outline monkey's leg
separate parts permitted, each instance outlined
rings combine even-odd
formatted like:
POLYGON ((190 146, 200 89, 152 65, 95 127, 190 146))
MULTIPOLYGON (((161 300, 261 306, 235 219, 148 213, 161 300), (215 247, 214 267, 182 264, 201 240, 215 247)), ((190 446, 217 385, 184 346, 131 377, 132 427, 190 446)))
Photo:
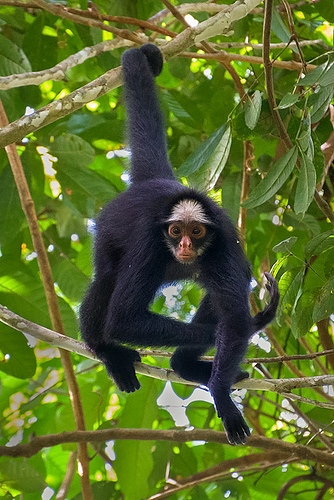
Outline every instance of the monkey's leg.
MULTIPOLYGON (((214 346, 215 338, 212 336, 211 343, 206 345, 193 347, 181 347, 177 348, 172 357, 170 363, 173 370, 184 379, 196 382, 199 384, 208 386, 211 375, 213 362, 200 360, 200 356, 204 355, 208 350, 214 346)), ((212 307, 209 294, 207 294, 202 301, 194 318, 191 324, 209 324, 215 327, 218 321, 215 313, 212 307)), ((234 383, 249 377, 248 372, 239 370, 235 378, 234 383)))

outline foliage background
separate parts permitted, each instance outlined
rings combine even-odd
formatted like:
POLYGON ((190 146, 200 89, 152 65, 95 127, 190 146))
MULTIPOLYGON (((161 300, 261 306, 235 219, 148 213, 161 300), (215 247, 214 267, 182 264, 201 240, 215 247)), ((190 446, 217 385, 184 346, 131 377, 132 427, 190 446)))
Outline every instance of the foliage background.
MULTIPOLYGON (((236 225, 240 219, 240 201, 250 195, 241 232, 258 287, 252 297, 253 308, 264 306, 262 275, 270 268, 279 281, 282 298, 277 321, 251 344, 248 357, 305 354, 333 348, 334 280, 333 218, 327 217, 312 198, 317 185, 329 211, 333 214, 334 147, 332 107, 334 76, 332 57, 334 10, 332 0, 298 2, 289 8, 275 4, 270 42, 287 44, 292 34, 305 45, 273 49, 270 55, 280 61, 304 61, 320 67, 300 82, 301 72, 282 65, 273 69, 275 93, 282 118, 295 149, 292 163, 288 161, 282 141, 276 130, 266 92, 264 68, 255 57, 261 58, 262 48, 248 44, 262 44, 263 10, 261 5, 234 25, 234 35, 211 37, 210 42, 226 43, 234 73, 215 58, 198 58, 198 48, 192 46, 193 56, 169 58, 157 82, 166 123, 170 159, 183 181, 211 191, 210 195, 227 208, 236 225), (253 97, 242 107, 233 74, 238 76, 241 87, 253 97), (251 141, 251 152, 245 155, 245 141, 251 141), (295 165, 298 151, 300 171, 295 165), (269 171, 266 183, 260 181, 269 171)), ((276 449, 277 440, 333 451, 333 413, 334 395, 331 387, 301 389, 296 393, 315 402, 311 405, 301 400, 298 405, 273 392, 242 391, 238 396, 254 434, 272 443, 265 446, 232 447, 209 441, 178 442, 134 440, 89 444, 89 479, 94 499, 124 499, 161 498, 218 499, 331 498, 334 483, 333 472, 318 461, 276 449), (255 452, 269 447, 270 451, 256 462, 250 462, 255 452), (323 409, 315 401, 326 401, 332 405, 323 409), (234 460, 228 470, 222 466, 234 460)), ((72 338, 80 338, 77 319, 78 306, 91 276, 92 223, 99 209, 126 187, 128 162, 125 146, 125 114, 120 86, 71 114, 37 130, 16 143, 36 209, 40 229, 50 261, 65 333, 72 338)), ((90 58, 66 71, 66 81, 47 80, 38 85, 31 84, 15 87, 0 77, 0 96, 10 122, 74 91, 119 65, 124 46, 133 44, 127 33, 148 34, 153 41, 171 41, 166 35, 138 28, 141 20, 147 20, 166 6, 159 0, 98 1, 89 5, 88 20, 95 20, 94 13, 135 18, 138 24, 105 22, 105 26, 116 26, 123 30, 118 35, 50 13, 40 0, 38 9, 32 2, 0 0, 0 76, 46 70, 81 50, 107 40, 119 40, 119 47, 90 58)), ((28 443, 32 437, 73 430, 77 428, 58 350, 0 323, 1 417, 0 445, 28 443)), ((32 240, 5 150, 0 151, 0 303, 24 317, 48 328, 52 326, 32 240)), ((141 376, 142 390, 128 396, 118 392, 102 366, 75 353, 72 357, 87 430, 123 428, 172 429, 176 425, 170 413, 156 402, 166 382, 141 376)), ((32 457, 0 458, 0 496, 7 498, 91 498, 75 470, 76 447, 75 443, 47 447, 32 457)), ((334 355, 320 358, 248 365, 252 378, 309 377, 331 373, 334 366, 334 355)), ((194 402, 188 403, 194 388, 174 383, 178 399, 170 391, 164 406, 186 406, 189 427, 224 431, 204 391, 195 393, 194 402)), ((199 303, 201 291, 188 284, 158 297, 153 310, 188 321, 199 303)), ((179 34, 184 30, 182 22, 166 11, 158 25, 179 34)), ((169 358, 150 356, 144 362, 167 368, 169 358)), ((184 6, 200 23, 211 15, 204 8, 199 12, 184 6)), ((86 10, 86 1, 66 6, 86 10)))

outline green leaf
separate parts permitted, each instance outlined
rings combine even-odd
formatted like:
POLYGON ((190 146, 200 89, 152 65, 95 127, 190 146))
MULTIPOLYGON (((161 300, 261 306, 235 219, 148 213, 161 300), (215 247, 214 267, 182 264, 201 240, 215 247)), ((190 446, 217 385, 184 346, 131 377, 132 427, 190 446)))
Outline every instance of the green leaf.
POLYGON ((317 11, 321 14, 323 18, 332 23, 334 22, 334 5, 332 0, 321 0, 318 4, 316 8, 317 11))
POLYGON ((316 298, 318 295, 319 291, 315 289, 311 290, 304 290, 297 303, 291 316, 291 330, 295 338, 304 337, 312 326, 314 322, 312 315, 313 308, 316 298))
POLYGON ((58 265, 54 267, 54 271, 53 275, 55 280, 66 297, 72 301, 80 302, 85 291, 88 287, 89 283, 88 277, 83 273, 82 273, 76 265, 70 261, 66 259, 62 259, 58 265))
POLYGON ((10 76, 8 75, 23 73, 31 71, 31 66, 23 50, 6 37, 0 34, 0 75, 3 76, 10 76))
POLYGON ((187 110, 183 107, 181 103, 177 101, 175 97, 169 92, 166 92, 166 100, 168 104, 169 109, 174 115, 174 116, 187 125, 191 127, 196 129, 197 127, 197 123, 187 110))
MULTIPOLYGON (((69 134, 58 136, 50 146, 50 153, 58 158, 58 163, 63 164, 72 168, 75 167, 87 166, 93 162, 95 157, 95 152, 92 146, 77 135, 69 134)), ((54 165, 57 170, 58 165, 57 163, 54 165)))
POLYGON ((300 96, 301 95, 295 94, 287 93, 282 99, 277 107, 277 109, 285 109, 291 106, 297 102, 299 100, 300 96))
POLYGON ((188 177, 189 184, 202 190, 207 191, 213 189, 219 177, 227 162, 231 147, 232 139, 231 127, 228 127, 226 130, 217 146, 207 161, 195 172, 188 177))
POLYGON ((272 250, 275 252, 290 252, 290 250, 294 244, 295 244, 298 239, 297 237, 293 236, 289 238, 282 241, 276 245, 274 246, 272 250))
POLYGON ((4 462, 0 462, 0 482, 4 488, 13 488, 22 492, 27 493, 42 492, 46 485, 43 475, 39 472, 26 461, 15 459, 17 460, 12 459, 4 462))
POLYGON ((305 258, 309 261, 312 256, 318 256, 324 251, 330 248, 334 248, 334 231, 328 231, 318 235, 308 242, 304 249, 305 258))
POLYGON ((284 256, 278 259, 272 267, 270 271, 273 277, 276 277, 280 269, 285 266, 285 265, 288 261, 289 256, 287 255, 284 256))
POLYGON ((260 90, 256 90, 252 96, 246 101, 245 108, 245 122, 249 129, 253 130, 257 123, 261 112, 262 104, 262 98, 260 90))
POLYGON ((3 358, 0 364, 0 370, 14 377, 25 379, 32 377, 35 373, 36 369, 36 360, 34 350, 28 345, 27 340, 23 334, 1 323, 0 324, 0 349, 2 353, 2 356, 9 355, 9 359, 3 358))
POLYGON ((218 145, 226 131, 227 123, 218 129, 203 143, 199 146, 197 150, 192 153, 187 159, 179 168, 176 172, 178 177, 187 177, 192 173, 197 171, 210 157, 218 145))
POLYGON ((312 161, 306 155, 302 154, 301 159, 301 163, 295 196, 294 209, 297 214, 306 212, 313 199, 314 194, 316 186, 316 172, 312 161))
POLYGON ((325 71, 328 63, 324 63, 313 70, 304 77, 304 78, 300 79, 297 85, 302 86, 311 86, 316 84, 319 80, 321 76, 325 71))
POLYGON ((262 204, 271 198, 280 188, 291 174, 295 166, 297 159, 297 154, 298 156, 296 145, 286 153, 273 165, 268 173, 260 183, 254 188, 249 197, 242 205, 243 207, 248 209, 256 207, 262 204))
POLYGON ((297 269, 293 269, 285 272, 282 276, 279 281, 280 301, 278 310, 277 315, 277 320, 279 324, 282 324, 286 315, 287 314, 291 315, 295 308, 298 300, 301 294, 303 281, 304 277, 304 269, 301 270, 297 269))
POLYGON ((317 295, 316 300, 313 311, 313 317, 314 323, 321 320, 327 318, 334 313, 334 277, 331 277, 321 289, 317 295))
POLYGON ((312 161, 313 157, 313 144, 311 134, 309 130, 303 130, 298 136, 296 140, 297 143, 299 147, 304 153, 308 155, 308 156, 312 161))
POLYGON ((58 162, 54 163, 54 167, 57 171, 57 178, 64 189, 69 189, 72 193, 72 198, 82 200, 82 197, 87 198, 87 196, 91 197, 100 205, 102 205, 118 194, 114 187, 107 179, 103 178, 97 173, 86 167, 94 161, 95 152, 93 148, 85 141, 78 136, 68 134, 57 137, 50 147, 50 153, 58 158, 58 162))
POLYGON ((0 235, 0 244, 3 248, 7 245, 16 237, 20 227, 24 225, 25 221, 25 216, 22 209, 17 189, 10 166, 6 165, 0 176, 0 228, 1 226, 0 235), (13 227, 15 227, 16 231, 13 231, 13 227))
POLYGON ((329 84, 328 86, 321 88, 318 93, 312 95, 309 101, 312 105, 311 116, 312 123, 318 122, 324 115, 327 111, 333 96, 334 86, 329 84))
POLYGON ((317 178, 317 182, 321 179, 324 171, 325 165, 325 160, 324 155, 321 148, 321 143, 316 132, 312 130, 312 138, 314 153, 313 162, 316 170, 317 178))
POLYGON ((323 87, 325 86, 334 84, 334 63, 329 63, 326 69, 321 75, 318 81, 319 85, 320 85, 323 87))
MULTIPOLYGON (((116 459, 114 463, 115 470, 125 498, 133 500, 140 500, 149 496, 148 478, 153 469, 152 444, 148 441, 133 440, 128 442, 119 440, 115 445, 116 459)), ((118 421, 118 427, 145 428, 151 428, 153 422, 157 415, 158 409, 156 401, 158 394, 158 385, 156 380, 141 377, 141 381, 142 385, 141 390, 128 396, 124 410, 118 421)))
MULTIPOLYGON (((288 43, 290 40, 291 36, 289 31, 282 19, 280 14, 274 8, 273 13, 272 20, 272 24, 271 28, 272 30, 282 42, 284 42, 288 43)), ((297 48, 295 47, 290 47, 296 52, 298 52, 297 48)))

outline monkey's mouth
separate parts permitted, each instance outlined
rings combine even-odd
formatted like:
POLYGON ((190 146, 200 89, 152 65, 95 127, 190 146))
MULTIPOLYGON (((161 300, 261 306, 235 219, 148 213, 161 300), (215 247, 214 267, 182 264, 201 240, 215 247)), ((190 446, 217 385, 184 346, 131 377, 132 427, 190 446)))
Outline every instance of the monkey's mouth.
POLYGON ((193 263, 196 259, 196 253, 194 252, 190 253, 185 253, 176 255, 176 258, 180 263, 185 264, 189 264, 193 263))

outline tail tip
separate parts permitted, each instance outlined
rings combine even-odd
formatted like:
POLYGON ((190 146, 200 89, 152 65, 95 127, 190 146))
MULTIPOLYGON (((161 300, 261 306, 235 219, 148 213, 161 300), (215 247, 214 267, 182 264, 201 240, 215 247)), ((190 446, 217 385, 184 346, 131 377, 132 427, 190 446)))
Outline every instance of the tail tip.
POLYGON ((161 72, 163 68, 163 57, 161 52, 159 48, 151 43, 148 43, 141 46, 140 49, 144 54, 147 60, 154 77, 158 76, 161 72))

